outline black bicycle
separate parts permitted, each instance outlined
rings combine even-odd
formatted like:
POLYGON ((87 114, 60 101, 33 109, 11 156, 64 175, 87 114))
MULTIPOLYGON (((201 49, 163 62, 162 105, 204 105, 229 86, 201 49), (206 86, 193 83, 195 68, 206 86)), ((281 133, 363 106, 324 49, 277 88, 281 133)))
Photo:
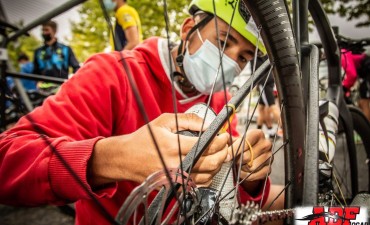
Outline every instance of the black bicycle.
MULTIPOLYGON (((370 145, 366 139, 366 135, 370 128, 369 124, 358 110, 345 104, 341 87, 340 52, 337 42, 323 8, 318 0, 293 1, 293 8, 294 28, 291 27, 291 20, 284 1, 244 1, 259 29, 259 35, 266 47, 269 57, 269 61, 253 74, 251 79, 246 82, 227 104, 237 107, 247 95, 256 83, 261 82, 272 70, 274 75, 281 107, 284 136, 283 143, 279 146, 284 147, 285 167, 285 205, 286 211, 276 211, 268 213, 259 212, 259 207, 249 205, 244 208, 237 204, 232 205, 233 219, 228 221, 237 224, 246 224, 286 218, 290 216, 294 207, 306 205, 325 205, 329 206, 350 204, 359 192, 369 192, 369 169, 370 145), (308 42, 308 11, 310 12, 318 30, 327 59, 328 67, 328 87, 325 102, 319 103, 318 92, 318 73, 319 53, 316 46, 308 42), (338 166, 340 160, 335 160, 334 153, 329 151, 333 138, 329 138, 327 117, 334 120, 335 125, 331 133, 338 133, 338 122, 340 131, 345 133, 345 138, 338 137, 338 141, 343 141, 344 158, 349 155, 348 167, 350 172, 341 173, 342 166, 338 166), (355 144, 353 132, 355 127, 356 137, 363 139, 355 144), (337 110, 335 119, 331 113, 333 109, 337 110), (364 188, 358 187, 359 179, 364 188), (359 174, 366 174, 364 178, 360 178, 359 174), (357 169, 362 164, 361 173, 357 169)), ((146 224, 152 224, 163 215, 170 198, 174 198, 173 189, 181 185, 178 179, 176 184, 168 185, 160 192, 159 196, 145 212, 147 217, 142 218, 146 224)), ((206 132, 200 136, 199 141, 190 154, 194 154, 195 159, 203 152, 207 145, 209 139, 215 136, 223 125, 233 113, 227 106, 217 117, 206 132)), ((131 197, 123 206, 117 217, 118 221, 125 223, 129 221, 135 210, 127 209, 145 203, 142 198, 142 190, 156 183, 150 177, 131 197)), ((207 212, 200 213, 194 208, 182 210, 199 217, 192 222, 199 222, 203 219, 211 221, 213 215, 219 223, 222 219, 216 208, 221 208, 220 203, 229 192, 221 196, 217 195, 214 205, 207 212)), ((183 162, 184 168, 187 172, 189 162, 188 156, 183 162)), ((171 175, 175 178, 185 176, 178 171, 171 175)), ((188 195, 197 197, 197 192, 191 188, 188 195)), ((188 215, 179 213, 182 223, 188 215)), ((193 204, 200 204, 195 197, 193 204)), ((245 126, 247 131, 250 122, 245 126)), ((333 143, 334 148, 340 146, 333 143)), ((161 177, 166 180, 163 172, 161 177)), ((186 197, 181 196, 181 200, 186 197)))

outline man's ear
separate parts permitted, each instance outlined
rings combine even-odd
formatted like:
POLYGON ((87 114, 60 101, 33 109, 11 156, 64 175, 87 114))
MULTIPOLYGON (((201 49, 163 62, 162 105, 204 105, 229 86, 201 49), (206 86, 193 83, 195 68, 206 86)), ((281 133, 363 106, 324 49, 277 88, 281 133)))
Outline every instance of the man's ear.
POLYGON ((186 18, 182 25, 181 29, 181 33, 180 34, 181 40, 185 41, 186 37, 191 29, 195 26, 195 21, 193 17, 189 17, 187 18, 186 18))

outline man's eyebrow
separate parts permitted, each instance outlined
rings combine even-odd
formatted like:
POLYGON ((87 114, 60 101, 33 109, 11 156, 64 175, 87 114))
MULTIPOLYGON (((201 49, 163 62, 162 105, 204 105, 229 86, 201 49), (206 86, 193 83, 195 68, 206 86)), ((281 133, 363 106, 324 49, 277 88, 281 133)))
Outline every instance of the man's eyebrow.
MULTIPOLYGON (((228 36, 228 40, 229 40, 234 43, 237 44, 239 43, 237 39, 229 33, 228 36)), ((254 56, 254 51, 250 50, 244 50, 243 52, 247 53, 246 54, 254 56)), ((220 31, 220 34, 225 37, 226 37, 228 32, 224 31, 220 31)))
POLYGON ((228 32, 224 31, 220 31, 220 34, 225 37, 227 36, 228 33, 228 41, 229 39, 230 41, 236 43, 234 44, 238 44, 238 40, 233 36, 229 33, 229 35, 228 32))

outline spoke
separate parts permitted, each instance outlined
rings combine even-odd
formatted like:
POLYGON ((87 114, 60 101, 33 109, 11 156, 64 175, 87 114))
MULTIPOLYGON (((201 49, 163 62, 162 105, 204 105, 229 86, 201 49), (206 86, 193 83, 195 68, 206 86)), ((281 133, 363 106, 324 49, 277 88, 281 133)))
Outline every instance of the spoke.
POLYGON ((36 131, 51 150, 56 157, 57 155, 57 157, 63 165, 68 171, 84 191, 93 201, 103 213, 102 214, 110 223, 114 224, 118 224, 105 208, 99 201, 94 194, 90 191, 88 186, 84 184, 82 180, 79 178, 77 174, 64 158, 58 151, 56 148, 50 141, 47 137, 46 132, 39 126, 37 124, 30 115, 31 114, 28 114, 24 117, 29 120, 34 130, 36 131))
MULTIPOLYGON (((128 65, 127 64, 125 59, 122 54, 122 51, 119 52, 121 60, 121 61, 127 75, 129 82, 134 94, 137 103, 144 120, 147 125, 150 134, 153 141, 154 145, 163 167, 167 178, 169 182, 175 198, 179 205, 181 205, 181 203, 179 199, 176 191, 175 184, 173 183, 169 173, 168 168, 165 163, 157 142, 153 132, 149 123, 150 122, 148 117, 142 100, 137 87, 130 70, 128 65)), ((99 0, 105 18, 108 24, 109 28, 113 35, 113 37, 114 43, 118 42, 114 35, 113 28, 111 23, 110 18, 104 6, 103 0, 99 0)))
MULTIPOLYGON (((272 63, 268 73, 267 72, 267 76, 264 82, 263 89, 265 88, 268 78, 269 77, 271 73, 273 68, 274 68, 274 64, 272 63)), ((244 131, 243 137, 246 136, 246 132, 247 132, 251 123, 251 120, 247 120, 248 122, 246 127, 244 131)), ((258 105, 260 101, 262 96, 262 91, 259 95, 258 100, 257 98, 256 106, 258 105)), ((255 113, 257 107, 254 107, 251 117, 253 117, 255 113)), ((252 82, 253 84, 253 81, 252 82)))
MULTIPOLYGON (((214 19, 215 23, 217 39, 220 58, 220 62, 216 71, 216 75, 212 85, 211 92, 208 99, 207 104, 207 106, 200 132, 198 138, 201 136, 205 120, 213 95, 216 82, 221 68, 222 79, 223 81, 224 94, 225 104, 227 103, 227 97, 226 90, 225 77, 222 63, 222 59, 224 54, 224 51, 227 41, 231 28, 229 24, 228 30, 226 34, 225 40, 225 44, 222 48, 222 51, 221 49, 221 45, 218 28, 217 19, 217 15, 214 0, 213 1, 214 19)), ((230 116, 227 121, 230 135, 230 143, 232 143, 231 129, 230 122, 230 116)), ((236 7, 234 7, 234 9, 231 20, 230 24, 232 23, 236 7)), ((226 106, 227 114, 229 114, 228 110, 230 110, 226 106)), ((195 150, 193 157, 193 159, 195 159, 195 155, 196 151, 195 150)), ((193 161, 190 168, 192 168, 194 163, 194 161, 193 161)), ((232 154, 233 156, 233 148, 231 144, 232 154)), ((187 172, 190 176, 191 171, 187 171, 187 172)), ((222 186, 223 188, 225 181, 226 183, 226 179, 225 179, 222 186)), ((197 149, 198 149, 199 143, 198 141, 197 145, 197 149)))
MULTIPOLYGON (((272 160, 270 159, 267 173, 266 174, 264 185, 263 189, 262 196, 259 207, 261 208, 262 203, 263 201, 266 185, 267 183, 268 173, 271 167, 272 160)), ((279 128, 280 121, 281 119, 282 111, 284 106, 284 102, 282 102, 281 105, 279 118, 278 122, 277 131, 279 128)), ((272 149, 274 148, 276 141, 277 133, 276 131, 274 138, 272 149)))
MULTIPOLYGON (((231 25, 233 21, 235 13, 236 7, 239 3, 238 0, 235 3, 235 7, 233 8, 233 12, 229 24, 225 39, 224 44, 225 45, 221 46, 221 40, 219 35, 218 24, 216 8, 215 1, 213 0, 212 2, 213 4, 214 18, 216 30, 217 40, 220 58, 220 63, 217 69, 217 73, 214 81, 213 86, 215 85, 217 78, 219 73, 218 72, 221 67, 222 81, 223 81, 224 99, 225 103, 227 103, 227 97, 226 88, 225 77, 222 60, 224 55, 225 50, 228 39, 231 29, 231 25)), ((220 196, 225 185, 228 177, 232 167, 234 170, 234 175, 236 171, 235 166, 235 160, 236 154, 235 156, 233 146, 231 143, 231 152, 233 160, 233 162, 230 166, 224 180, 223 181, 220 190, 218 190, 218 194, 216 198, 216 200, 220 196)), ((232 143, 232 134, 230 117, 228 117, 227 122, 229 133, 229 142, 232 143)), ((229 107, 226 107, 227 113, 228 114, 229 107)))
MULTIPOLYGON (((349 186, 347 176, 347 170, 345 170, 346 168, 348 169, 346 165, 347 160, 345 159, 343 160, 345 165, 342 167, 345 172, 344 173, 340 173, 339 170, 334 163, 332 163, 333 169, 333 173, 340 175, 343 175, 341 176, 336 176, 336 178, 338 181, 338 183, 336 183, 339 193, 344 186, 347 196, 352 196, 350 195, 354 192, 353 191, 352 189, 352 193, 349 189, 349 186), (343 181, 344 180, 345 180, 347 181, 343 181)), ((345 152, 342 153, 345 154, 345 152)), ((343 195, 342 198, 344 197, 343 195)))
MULTIPOLYGON (((169 29, 169 20, 167 10, 167 1, 163 0, 164 14, 165 23, 167 39, 168 56, 170 69, 171 87, 173 103, 174 111, 175 115, 176 133, 178 133, 179 132, 178 119, 177 101, 174 82, 175 82, 174 77, 172 64, 172 60, 170 44, 169 29)), ((183 169, 182 158, 182 153, 181 148, 180 137, 181 136, 177 135, 178 142, 179 160, 180 160, 181 176, 183 195, 185 196, 185 190, 183 169)), ((183 203, 179 201, 179 206, 180 210, 184 215, 186 214, 183 203)), ((185 218, 185 224, 188 224, 188 221, 186 215, 185 218)))
MULTIPOLYGON (((263 164, 269 160, 278 152, 290 142, 286 141, 288 142, 283 143, 276 151, 272 153, 272 155, 263 161, 259 166, 243 179, 236 184, 240 185, 242 183, 258 170, 260 169, 263 164)), ((212 210, 214 210, 215 206, 227 196, 233 191, 234 191, 236 187, 235 185, 233 189, 232 189, 224 195, 215 201, 215 203, 213 207, 208 210, 202 215, 199 218, 195 223, 196 224, 198 224, 201 218, 202 218, 206 215, 212 210)))
MULTIPOLYGON (((252 81, 254 80, 253 78, 255 74, 256 65, 258 52, 258 48, 260 36, 260 27, 258 30, 258 34, 256 48, 255 48, 253 64, 252 73, 252 81)), ((250 107, 252 94, 252 90, 254 87, 253 81, 252 83, 249 97, 249 102, 247 112, 247 121, 251 121, 249 120, 253 117, 249 118, 250 107)), ((265 82, 266 85, 266 82, 268 78, 267 78, 265 82)), ((258 105, 257 103, 256 105, 258 105)))
MULTIPOLYGON (((73 178, 83 190, 92 200, 102 212, 102 216, 106 218, 111 224, 118 224, 115 220, 110 214, 107 210, 99 201, 94 194, 90 191, 88 186, 84 184, 82 180, 81 180, 73 169, 50 141, 47 137, 46 132, 39 126, 37 124, 30 115, 31 114, 26 114, 25 117, 28 121, 30 121, 32 127, 35 131, 36 133, 40 134, 40 136, 53 153, 58 159, 73 178)), ((102 7, 103 11, 103 13, 106 13, 105 10, 104 6, 102 1, 100 0, 100 3, 102 7)), ((61 74, 61 69, 60 71, 60 76, 61 74)))
POLYGON ((265 211, 268 211, 275 202, 281 195, 290 185, 291 184, 291 180, 289 180, 289 181, 281 191, 273 200, 270 204, 266 209, 265 211))
MULTIPOLYGON (((235 154, 236 155, 237 155, 243 143, 244 144, 243 147, 244 150, 245 143, 246 133, 249 127, 251 121, 249 121, 247 126, 242 137, 242 140, 239 145, 235 154)), ((236 181, 236 187, 233 188, 234 191, 235 189, 238 194, 238 191, 237 187, 239 186, 240 182, 239 183, 237 182, 240 176, 240 174, 238 174, 238 179, 234 181, 236 181)), ((269 71, 263 87, 265 87, 268 77, 271 73, 273 67, 272 65, 269 71)), ((235 165, 235 161, 236 159, 234 155, 233 156, 232 165, 235 165)), ((226 181, 225 179, 222 185, 221 190, 219 193, 220 196, 222 189, 223 188, 226 181)), ((261 93, 258 99, 257 103, 257 105, 261 98, 261 93)), ((255 107, 253 112, 252 115, 252 117, 256 110, 256 107, 255 107)), ((230 172, 231 167, 230 167, 227 173, 227 176, 230 172)), ((232 192, 227 192, 229 193, 224 196, 226 196, 232 192)), ((217 196, 216 199, 220 197, 218 196, 217 196)), ((243 154, 243 151, 240 153, 243 154)), ((242 156, 241 157, 242 159, 242 156)))
MULTIPOLYGON (((347 182, 343 182, 343 179, 344 179, 348 180, 345 178, 341 179, 342 176, 340 177, 337 177, 338 182, 338 186, 340 186, 336 188, 338 188, 338 190, 343 187, 345 188, 347 195, 350 194, 351 194, 351 193, 348 187, 348 183, 347 182)), ((341 174, 335 165, 333 163, 333 168, 336 174, 341 174)), ((343 175, 345 176, 348 174, 343 175)))
MULTIPOLYGON (((226 90, 224 72, 222 63, 222 59, 226 45, 228 36, 230 32, 231 26, 228 27, 228 31, 226 37, 225 44, 221 52, 221 46, 218 29, 216 15, 217 15, 214 1, 213 0, 213 5, 215 18, 215 22, 217 38, 219 46, 220 54, 220 64, 217 70, 216 77, 213 83, 213 85, 211 93, 212 94, 214 90, 215 83, 217 79, 219 68, 221 67, 222 76, 224 88, 224 92, 225 102, 227 102, 226 90)), ((216 198, 217 199, 219 198, 224 187, 228 176, 230 174, 231 168, 234 168, 234 174, 237 174, 237 177, 235 181, 238 181, 240 177, 241 167, 242 164, 240 162, 240 167, 237 173, 236 172, 236 167, 235 158, 237 155, 241 146, 239 145, 238 150, 237 148, 237 153, 234 153, 233 145, 231 145, 232 156, 233 158, 233 162, 227 172, 227 174, 224 179, 220 190, 218 190, 218 194, 216 198)), ((256 60, 258 49, 259 38, 260 32, 258 32, 257 45, 256 44, 255 56, 255 60, 254 60, 256 63, 256 60)), ((238 182, 236 182, 237 184, 235 188, 234 186, 234 189, 236 193, 234 197, 236 203, 236 197, 239 192, 238 191, 238 186, 239 186, 238 182)), ((253 86, 253 79, 254 71, 253 69, 252 82, 250 93, 250 103, 251 101, 251 93, 253 86)), ((228 123, 229 133, 231 134, 230 118, 229 120, 228 118, 227 123, 228 123)), ((244 139, 245 137, 245 133, 242 140, 243 144, 242 148, 244 149, 245 145, 244 139)), ((242 149, 241 153, 240 160, 242 160, 244 151, 242 149)), ((233 16, 232 14, 232 21, 235 11, 236 7, 234 7, 233 16)), ((232 138, 230 134, 230 141, 232 144, 232 138)), ((249 104, 248 106, 248 118, 249 116, 249 104)), ((256 109, 255 107, 254 111, 254 113, 256 109)), ((267 80, 266 78, 265 85, 267 80)), ((272 70, 270 70, 269 75, 271 71, 272 70)), ((228 107, 226 107, 227 109, 228 111, 228 107)), ((235 208, 236 204, 234 204, 235 208)))
MULTIPOLYGON (((342 191, 340 186, 338 182, 338 180, 334 171, 333 169, 332 171, 332 178, 334 178, 334 182, 335 181, 338 188, 339 192, 340 193, 343 200, 346 206, 347 206, 347 203, 342 191)), ((326 152, 324 152, 325 154, 326 159, 329 164, 333 166, 331 162, 329 162, 329 158, 326 152)), ((322 147, 323 145, 323 144, 321 140, 320 139, 319 143, 322 147)), ((325 149, 324 147, 323 149, 325 149)))
MULTIPOLYGON (((236 182, 237 181, 239 180, 241 171, 243 154, 244 154, 245 144, 246 133, 249 127, 250 123, 251 119, 250 121, 249 115, 251 102, 252 91, 254 87, 254 78, 253 80, 255 73, 255 66, 257 59, 258 46, 260 35, 260 31, 258 31, 257 43, 256 45, 254 57, 253 62, 254 60, 254 64, 251 77, 252 79, 252 83, 250 89, 249 95, 249 99, 247 113, 247 117, 248 125, 245 130, 243 135, 242 142, 243 144, 240 158, 240 164, 238 170, 236 182)), ((240 194, 238 188, 238 183, 236 189, 236 194, 234 198, 234 205, 236 205, 236 201, 237 201, 236 197, 238 196, 240 200, 240 194)), ((271 72, 271 69, 268 74, 264 83, 264 88, 266 84, 269 76, 271 72)), ((254 109, 253 114, 251 118, 252 118, 256 109, 258 104, 259 103, 257 103, 254 109)), ((261 96, 260 94, 258 101, 259 102, 261 96)))

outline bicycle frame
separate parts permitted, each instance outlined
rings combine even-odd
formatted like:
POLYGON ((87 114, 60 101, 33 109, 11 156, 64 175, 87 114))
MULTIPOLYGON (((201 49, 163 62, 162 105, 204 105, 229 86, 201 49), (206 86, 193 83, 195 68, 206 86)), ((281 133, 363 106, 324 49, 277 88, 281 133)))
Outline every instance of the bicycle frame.
MULTIPOLYGON (((319 0, 293 0, 294 32, 296 35, 296 41, 300 57, 300 63, 302 74, 302 85, 304 93, 304 100, 306 104, 306 139, 311 141, 305 145, 306 156, 304 164, 306 168, 305 171, 313 171, 302 175, 306 177, 303 184, 304 200, 303 205, 317 205, 317 200, 318 186, 308 182, 318 183, 318 141, 319 137, 318 128, 320 112, 318 101, 318 63, 319 59, 318 54, 318 50, 316 46, 309 44, 308 35, 308 10, 310 10, 312 16, 317 26, 328 59, 329 71, 329 86, 326 99, 333 102, 340 107, 340 113, 346 128, 350 132, 347 136, 347 142, 354 146, 353 139, 353 129, 351 121, 351 116, 343 100, 340 75, 340 51, 335 39, 333 32, 329 32, 331 28, 319 0)), ((193 152, 198 153, 193 158, 199 158, 201 154, 199 149, 205 149, 209 143, 229 117, 233 111, 226 106, 214 122, 217 125, 215 130, 207 130, 199 140, 199 147, 194 147, 188 157, 185 160, 186 170, 191 161, 193 152)), ((5 41, 6 45, 10 41, 15 39, 29 30, 35 27, 57 15, 85 1, 86 0, 72 0, 59 8, 39 19, 17 32, 5 41)), ((236 106, 240 104, 245 96, 247 95, 251 85, 262 79, 257 72, 256 80, 252 82, 246 83, 231 102, 236 106)), ((0 78, 5 78, 9 73, 5 71, 6 65, 4 61, 2 63, 0 78)), ((2 90, 1 98, 4 97, 5 90, 2 90)), ((288 189, 287 197, 292 190, 288 189)), ((1 101, 2 107, 5 102, 1 101)), ((2 120, 6 117, 1 115, 2 120)), ((352 172, 357 173, 357 170, 352 172)), ((351 162, 355 166, 356 164, 351 162)))
MULTIPOLYGON (((318 131, 319 117, 325 109, 319 108, 318 95, 318 71, 319 59, 317 47, 309 42, 308 16, 308 12, 310 12, 318 31, 327 58, 329 83, 326 100, 335 103, 338 107, 340 113, 340 117, 346 131, 347 142, 352 149, 356 149, 353 139, 353 131, 352 118, 344 100, 342 90, 340 50, 337 43, 335 36, 325 12, 319 0, 292 0, 293 8, 293 27, 296 38, 297 47, 299 52, 302 75, 302 83, 304 100, 306 107, 306 140, 311 140, 309 144, 306 142, 305 166, 306 176, 304 180, 303 197, 304 200, 303 205, 317 205, 317 197, 318 189, 317 185, 311 185, 318 182, 318 163, 319 135, 318 131)), ((357 179, 352 184, 352 190, 357 190, 357 179)), ((357 177, 357 169, 351 171, 352 177, 357 177)), ((356 161, 351 161, 351 165, 356 165, 356 161)))

